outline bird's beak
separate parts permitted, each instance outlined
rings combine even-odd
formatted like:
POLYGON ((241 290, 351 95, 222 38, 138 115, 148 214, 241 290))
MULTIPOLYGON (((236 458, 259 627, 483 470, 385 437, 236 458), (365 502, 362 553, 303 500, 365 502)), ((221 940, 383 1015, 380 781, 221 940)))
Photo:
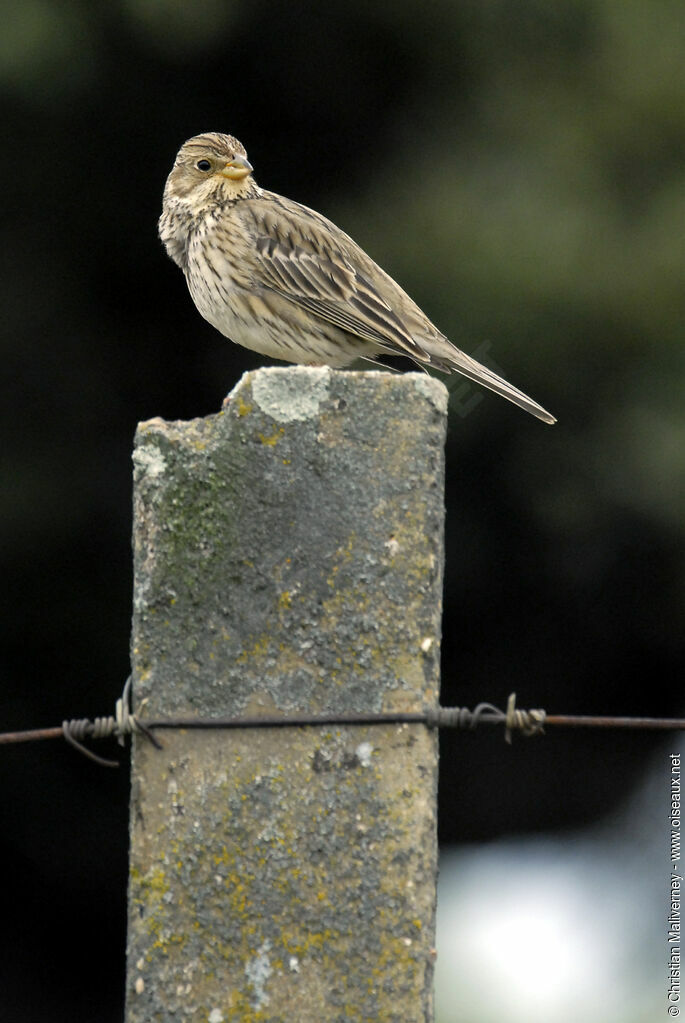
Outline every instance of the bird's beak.
POLYGON ((247 159, 240 155, 236 155, 229 161, 228 161, 220 172, 222 176, 235 180, 239 180, 245 177, 252 172, 253 168, 247 159))

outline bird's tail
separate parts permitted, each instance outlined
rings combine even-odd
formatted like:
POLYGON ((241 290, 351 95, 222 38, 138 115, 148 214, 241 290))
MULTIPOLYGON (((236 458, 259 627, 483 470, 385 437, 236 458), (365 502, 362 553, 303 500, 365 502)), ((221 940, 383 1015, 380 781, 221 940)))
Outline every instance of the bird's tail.
POLYGON ((556 423, 556 418, 523 392, 509 383, 501 377, 454 346, 446 339, 438 346, 427 343, 422 338, 421 345, 427 356, 426 363, 446 373, 457 372, 500 395, 546 423, 552 424, 556 423))

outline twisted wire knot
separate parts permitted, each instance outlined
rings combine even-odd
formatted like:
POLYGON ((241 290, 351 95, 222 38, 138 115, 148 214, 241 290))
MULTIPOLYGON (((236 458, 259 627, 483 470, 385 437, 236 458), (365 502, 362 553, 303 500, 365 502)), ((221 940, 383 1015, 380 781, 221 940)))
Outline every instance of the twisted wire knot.
POLYGON ((123 746, 126 736, 142 730, 135 716, 130 709, 131 675, 126 682, 121 696, 116 702, 114 716, 97 717, 92 720, 86 718, 66 720, 62 722, 62 731, 65 739, 76 749, 94 762, 106 767, 119 767, 118 762, 98 755, 83 744, 86 738, 101 739, 116 736, 119 744, 123 746))
POLYGON ((508 699, 505 720, 505 741, 511 745, 512 739, 512 731, 516 730, 521 731, 524 736, 529 737, 543 733, 546 713, 543 709, 521 710, 516 707, 516 693, 511 693, 508 699))
POLYGON ((524 710, 516 708, 516 694, 512 693, 508 700, 506 712, 487 702, 481 702, 472 710, 465 707, 428 707, 425 712, 426 725, 433 728, 442 728, 447 727, 474 730, 481 722, 505 724, 505 741, 511 744, 513 731, 519 731, 527 737, 543 733, 546 712, 540 709, 524 710))

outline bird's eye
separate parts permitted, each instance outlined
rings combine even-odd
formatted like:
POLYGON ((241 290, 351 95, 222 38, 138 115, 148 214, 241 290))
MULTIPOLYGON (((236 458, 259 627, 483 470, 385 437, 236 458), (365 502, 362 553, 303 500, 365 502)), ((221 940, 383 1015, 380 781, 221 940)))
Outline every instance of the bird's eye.
POLYGON ((207 159, 202 159, 197 162, 196 166, 200 171, 206 172, 211 169, 211 164, 207 159))

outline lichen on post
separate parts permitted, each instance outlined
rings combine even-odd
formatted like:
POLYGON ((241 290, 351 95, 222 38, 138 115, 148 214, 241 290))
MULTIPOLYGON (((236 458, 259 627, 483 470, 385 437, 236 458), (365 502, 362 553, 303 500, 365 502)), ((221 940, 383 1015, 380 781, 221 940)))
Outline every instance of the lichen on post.
MULTIPOLYGON (((219 414, 185 423, 152 420, 139 426, 135 446, 133 670, 135 710, 149 719, 181 715, 212 718, 259 713, 416 711, 437 704, 443 545, 443 451, 446 415, 445 387, 425 375, 289 367, 245 374, 219 414)), ((270 729, 164 730, 160 752, 141 736, 135 738, 132 787, 127 999, 127 1022, 176 1021, 418 1021, 431 1021, 436 863, 437 734, 419 723, 270 729)))

